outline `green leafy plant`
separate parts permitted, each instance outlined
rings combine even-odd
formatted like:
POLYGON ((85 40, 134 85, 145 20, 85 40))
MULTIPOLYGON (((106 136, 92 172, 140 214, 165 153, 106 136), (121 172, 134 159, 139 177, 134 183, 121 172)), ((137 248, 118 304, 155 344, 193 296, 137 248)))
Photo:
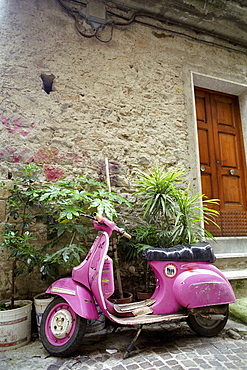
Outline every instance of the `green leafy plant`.
MULTIPOLYGON (((34 221, 32 209, 33 205, 31 198, 28 194, 33 187, 33 185, 36 180, 35 174, 38 170, 37 166, 30 164, 22 171, 22 177, 16 179, 13 183, 13 187, 7 189, 9 193, 8 202, 8 215, 2 237, 1 247, 6 247, 10 252, 9 257, 12 261, 11 282, 11 302, 10 307, 14 309, 15 285, 15 278, 20 275, 27 269, 28 272, 31 272, 38 262, 40 253, 40 248, 35 245, 36 238, 30 230, 34 221)), ((1 187, 6 186, 2 182, 1 187)))
POLYGON ((135 193, 142 198, 144 213, 144 217, 149 224, 154 224, 159 231, 157 234, 157 244, 165 246, 169 246, 182 243, 194 243, 200 240, 204 235, 208 237, 213 237, 204 227, 204 223, 212 222, 216 225, 215 219, 219 213, 215 209, 210 207, 218 204, 218 199, 204 199, 202 194, 191 195, 190 184, 185 188, 181 185, 185 181, 184 176, 185 172, 180 170, 172 170, 166 171, 164 167, 160 167, 156 164, 151 173, 139 172, 137 184, 138 191, 135 193))
POLYGON ((23 168, 21 176, 13 180, 13 186, 7 189, 9 193, 8 202, 8 215, 2 239, 2 245, 10 250, 10 256, 13 260, 13 266, 11 296, 14 301, 14 281, 17 276, 24 272, 24 266, 30 273, 35 266, 41 271, 43 277, 57 275, 59 266, 70 268, 80 263, 81 255, 86 253, 85 239, 90 232, 90 228, 82 213, 88 213, 89 210, 103 214, 112 219, 117 217, 116 204, 122 204, 131 205, 127 199, 116 193, 107 191, 106 185, 94 180, 81 177, 73 180, 65 180, 54 183, 43 183, 38 180, 39 167, 31 163, 23 168), (47 225, 47 240, 38 240, 35 236, 39 222, 47 225))
MULTIPOLYGON (((184 188, 185 178, 185 172, 177 169, 167 170, 157 164, 149 173, 138 171, 137 189, 136 194, 139 198, 139 203, 142 207, 144 220, 142 225, 137 226, 131 233, 133 236, 132 240, 127 242, 123 240, 121 247, 126 260, 131 261, 140 260, 140 254, 146 249, 152 247, 169 247, 178 244, 189 243, 193 244, 205 237, 214 237, 204 229, 204 223, 213 222, 215 225, 215 219, 219 213, 213 207, 218 204, 218 200, 214 199, 205 200, 201 194, 192 195, 190 185, 184 188)), ((142 268, 140 274, 142 278, 143 291, 147 291, 152 283, 152 277, 149 266, 146 262, 141 260, 142 268)))
POLYGON ((138 270, 138 275, 136 279, 136 283, 140 289, 138 290, 143 290, 143 292, 148 292, 153 289, 154 282, 152 278, 152 273, 147 262, 140 258, 140 256, 143 251, 151 246, 153 247, 157 246, 157 241, 159 237, 159 231, 155 224, 149 224, 145 222, 144 223, 136 227, 131 231, 132 239, 126 241, 125 239, 120 239, 120 255, 123 261, 134 264, 138 270), (142 286, 142 288, 139 287, 142 286))
MULTIPOLYGON (((65 180, 50 184, 45 184, 30 193, 34 202, 40 204, 42 209, 45 214, 50 216, 48 225, 49 235, 49 241, 45 247, 50 248, 59 245, 64 247, 68 246, 73 257, 72 260, 79 262, 77 258, 73 258, 78 255, 76 248, 80 247, 81 253, 85 253, 85 247, 82 246, 82 241, 85 241, 86 235, 90 232, 90 228, 88 224, 85 225, 85 219, 82 215, 90 210, 100 214, 104 214, 111 219, 116 218, 117 212, 115 208, 116 204, 124 204, 131 206, 130 202, 125 198, 113 192, 107 192, 106 185, 91 179, 80 177, 71 181, 65 180)), ((54 254, 46 255, 42 262, 41 272, 44 276, 53 274, 52 270, 62 263, 65 268, 71 261, 61 257, 66 255, 55 252, 54 254), (58 260, 58 254, 61 259, 58 260)))

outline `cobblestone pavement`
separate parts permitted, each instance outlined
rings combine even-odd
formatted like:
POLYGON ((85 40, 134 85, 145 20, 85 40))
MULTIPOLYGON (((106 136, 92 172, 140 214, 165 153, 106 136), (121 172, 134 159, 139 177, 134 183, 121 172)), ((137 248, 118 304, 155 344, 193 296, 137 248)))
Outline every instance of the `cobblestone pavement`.
POLYGON ((174 370, 223 369, 247 369, 247 326, 229 320, 226 327, 219 336, 212 338, 199 337, 190 330, 185 323, 175 324, 167 324, 145 327, 137 341, 135 346, 127 360, 122 358, 126 348, 134 336, 136 331, 131 328, 120 328, 114 333, 109 332, 109 328, 97 333, 87 334, 83 343, 74 355, 67 358, 57 358, 49 355, 43 348, 41 342, 37 339, 19 349, 0 352, 0 370, 83 370, 93 369, 98 370, 125 370, 154 369, 163 370, 170 369, 174 370))

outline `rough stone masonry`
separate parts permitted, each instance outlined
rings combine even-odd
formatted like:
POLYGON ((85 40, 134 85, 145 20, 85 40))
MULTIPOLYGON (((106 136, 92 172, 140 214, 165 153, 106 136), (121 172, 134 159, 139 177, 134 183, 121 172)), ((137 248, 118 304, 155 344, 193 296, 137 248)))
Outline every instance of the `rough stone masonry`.
MULTIPOLYGON (((203 35, 204 42, 196 41, 196 35, 189 31, 190 37, 186 37, 174 27, 162 30, 162 24, 156 21, 152 27, 136 23, 123 27, 115 27, 111 42, 103 43, 94 38, 84 38, 76 31, 74 21, 61 7, 56 0, 15 0, 1 3, 0 18, 1 37, 0 42, 0 125, 1 134, 0 151, 0 179, 5 180, 15 175, 23 165, 32 162, 43 167, 47 179, 51 181, 65 177, 72 178, 79 174, 97 178, 101 172, 105 157, 109 157, 113 176, 116 168, 115 184, 121 193, 130 193, 137 169, 146 170, 157 162, 168 167, 188 169, 188 178, 196 189, 200 188, 198 176, 198 153, 194 118, 192 72, 240 84, 246 83, 247 56, 237 48, 225 48, 225 43, 203 35), (50 87, 47 92, 44 83, 47 79, 50 87)), ((0 199, 0 221, 5 222, 5 196, 0 199)), ((6 283, 0 274, 1 284, 6 283)))

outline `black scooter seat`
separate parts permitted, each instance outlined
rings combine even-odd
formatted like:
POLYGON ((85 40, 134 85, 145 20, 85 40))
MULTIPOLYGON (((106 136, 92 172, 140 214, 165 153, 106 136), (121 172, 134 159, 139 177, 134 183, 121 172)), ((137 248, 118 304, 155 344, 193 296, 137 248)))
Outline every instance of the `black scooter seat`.
POLYGON ((205 242, 194 244, 187 244, 177 245, 173 247, 167 248, 149 248, 145 250, 142 254, 143 259, 150 261, 175 261, 194 262, 192 261, 208 262, 212 263, 216 261, 216 256, 215 258, 214 252, 212 248, 209 244, 205 242))

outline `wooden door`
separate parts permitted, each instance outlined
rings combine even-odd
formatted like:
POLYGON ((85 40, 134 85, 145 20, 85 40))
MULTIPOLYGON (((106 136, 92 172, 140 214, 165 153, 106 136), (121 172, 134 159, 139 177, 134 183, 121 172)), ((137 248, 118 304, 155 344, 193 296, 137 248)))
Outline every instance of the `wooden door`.
POLYGON ((247 235, 247 192, 246 167, 238 101, 238 97, 196 88, 195 93, 200 159, 202 191, 208 198, 217 198, 221 201, 218 210, 220 214, 216 221, 220 227, 219 229, 213 225, 205 225, 205 228, 215 236, 240 236, 247 235))

